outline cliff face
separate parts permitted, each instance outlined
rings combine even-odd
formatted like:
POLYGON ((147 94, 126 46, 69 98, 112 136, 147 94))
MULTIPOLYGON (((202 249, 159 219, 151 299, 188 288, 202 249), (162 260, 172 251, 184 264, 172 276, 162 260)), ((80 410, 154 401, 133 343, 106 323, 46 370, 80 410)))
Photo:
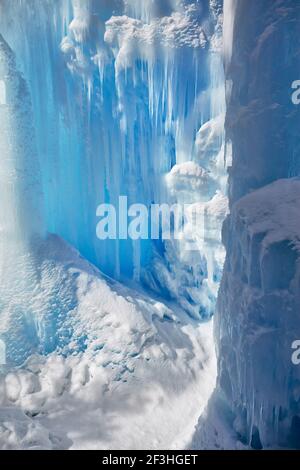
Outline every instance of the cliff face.
POLYGON ((237 440, 254 448, 285 446, 300 447, 300 409, 299 396, 300 368, 292 363, 292 343, 300 337, 300 308, 299 297, 300 181, 295 176, 299 175, 300 155, 298 132, 300 109, 291 102, 291 83, 298 78, 300 59, 300 42, 298 33, 300 21, 300 5, 293 1, 228 1, 224 11, 233 15, 231 22, 225 21, 225 49, 228 104, 226 122, 226 135, 232 146, 232 166, 230 170, 230 195, 231 213, 224 225, 223 238, 227 251, 227 257, 219 295, 215 329, 219 362, 217 395, 221 397, 232 414, 230 420, 237 440))
POLYGON ((222 396, 229 405, 234 414, 233 427, 237 434, 237 438, 255 448, 280 446, 299 447, 300 443, 299 424, 299 390, 300 368, 292 363, 292 345, 300 336, 300 298, 299 294, 300 264, 299 238, 300 234, 299 214, 300 208, 300 179, 283 179, 275 182, 242 198, 233 206, 230 218, 226 222, 223 232, 227 255, 222 283, 220 288, 216 321, 216 333, 218 344, 218 386, 222 396))
POLYGON ((233 164, 230 176, 230 187, 231 203, 248 193, 277 179, 298 175, 300 168, 300 144, 298 136, 299 126, 299 107, 292 104, 292 81, 299 79, 299 61, 300 39, 298 34, 300 18, 300 5, 294 1, 273 0, 253 1, 241 0, 237 2, 229 0, 231 8, 225 7, 225 12, 233 16, 225 25, 225 45, 226 59, 227 101, 226 138, 232 141, 233 151, 233 164))

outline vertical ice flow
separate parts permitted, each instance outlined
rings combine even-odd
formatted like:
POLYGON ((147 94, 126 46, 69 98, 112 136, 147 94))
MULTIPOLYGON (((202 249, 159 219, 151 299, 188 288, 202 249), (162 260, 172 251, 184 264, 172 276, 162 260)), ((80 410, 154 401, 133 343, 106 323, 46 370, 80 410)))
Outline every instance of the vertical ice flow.
POLYGON ((37 281, 37 273, 32 252, 34 246, 44 235, 43 209, 39 167, 34 132, 32 124, 32 111, 29 93, 25 81, 17 70, 14 54, 0 34, 0 82, 1 86, 0 123, 1 132, 0 147, 1 164, 0 169, 0 199, 1 203, 0 220, 0 312, 1 322, 0 331, 1 341, 6 342, 6 333, 10 331, 10 345, 7 352, 12 355, 11 349, 18 342, 20 356, 22 356, 22 345, 26 349, 34 334, 34 311, 29 311, 37 281))
POLYGON ((32 113, 30 97, 25 81, 17 70, 13 53, 0 34, 0 72, 1 94, 0 110, 1 138, 0 143, 1 165, 0 169, 1 181, 0 189, 1 193, 1 210, 0 214, 1 236, 1 242, 13 243, 16 248, 21 245, 25 247, 31 242, 33 236, 42 235, 44 228, 42 220, 41 191, 39 172, 39 166, 34 132, 32 124, 32 113))
POLYGON ((212 315, 224 257, 220 239, 220 226, 226 212, 226 168, 224 164, 224 79, 221 59, 222 1, 195 1, 102 1, 63 0, 59 2, 38 2, 34 0, 17 3, 3 0, 0 5, 0 27, 16 53, 20 67, 29 84, 31 91, 45 205, 44 216, 47 230, 58 234, 78 249, 83 256, 114 278, 138 282, 162 296, 177 302, 195 318, 206 318, 212 315), (189 235, 189 226, 180 243, 157 243, 150 240, 98 240, 96 236, 96 207, 102 203, 112 203, 118 209, 120 195, 128 196, 128 203, 191 203, 202 213, 206 228, 204 238, 201 230, 196 234, 197 252, 188 252, 185 238, 189 235), (22 12, 23 22, 16 22, 17 13, 22 12))

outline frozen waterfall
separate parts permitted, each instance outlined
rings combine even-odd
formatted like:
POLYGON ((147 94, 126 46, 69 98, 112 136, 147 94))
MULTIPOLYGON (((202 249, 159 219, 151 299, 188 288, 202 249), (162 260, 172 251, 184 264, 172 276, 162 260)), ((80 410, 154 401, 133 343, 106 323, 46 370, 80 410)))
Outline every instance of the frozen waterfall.
POLYGON ((209 318, 213 313, 224 257, 220 236, 220 227, 227 211, 223 124, 225 110, 224 77, 222 62, 222 1, 201 2, 153 1, 120 1, 110 2, 91 0, 35 1, 11 1, 1 0, 0 29, 17 56, 18 65, 29 85, 33 103, 33 113, 44 198, 44 217, 47 231, 60 236, 79 250, 81 254, 107 274, 117 279, 140 284, 165 298, 176 301, 194 318, 209 318), (111 203, 118 209, 120 196, 128 196, 128 204, 178 203, 193 204, 202 213, 205 229, 193 235, 199 250, 187 253, 185 232, 180 243, 123 239, 99 241, 96 236, 98 204, 111 203), (203 184, 197 180, 200 171, 203 175, 203 184), (15 19, 20 15, 24 18, 21 23, 15 19))
MULTIPOLYGON (((292 100, 293 80, 299 80, 300 6, 293 0, 55 0, 0 0, 0 421, 0 448, 122 448, 171 448, 260 449, 300 447, 300 370, 293 361, 294 344, 300 344, 300 237, 299 212, 300 208, 299 109, 292 100), (153 205, 187 206, 179 237, 164 238, 163 228, 154 236, 130 237, 122 227, 135 215, 126 209, 134 205, 146 209, 148 230, 153 218, 153 205), (113 207, 117 236, 99 237, 99 220, 103 215, 99 207, 113 207), (211 318, 214 314, 214 346, 211 318)), ((177 220, 169 219, 169 232, 175 233, 177 220)))

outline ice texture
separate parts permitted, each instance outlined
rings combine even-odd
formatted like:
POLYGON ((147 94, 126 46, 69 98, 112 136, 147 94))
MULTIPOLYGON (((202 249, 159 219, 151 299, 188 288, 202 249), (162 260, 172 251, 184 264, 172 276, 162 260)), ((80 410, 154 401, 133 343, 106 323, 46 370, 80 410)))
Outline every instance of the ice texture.
POLYGON ((264 448, 280 446, 299 447, 299 388, 300 370, 292 361, 292 343, 300 337, 299 299, 300 253, 300 227, 299 222, 300 200, 300 179, 286 179, 277 181, 240 199, 233 207, 230 218, 225 224, 223 235, 228 255, 225 264, 223 281, 220 288, 216 321, 216 333, 218 340, 218 355, 219 359, 218 384, 235 414, 233 426, 240 440, 255 448, 264 448))
MULTIPOLYGON (((222 48, 222 14, 220 1, 113 1, 77 0, 47 1, 0 1, 0 25, 2 33, 16 54, 19 68, 27 81, 31 94, 43 193, 45 227, 48 232, 57 234, 79 250, 83 256, 113 278, 141 284, 166 298, 177 300, 194 318, 205 319, 213 314, 222 264, 225 251, 218 243, 219 254, 214 259, 202 248, 196 264, 187 259, 180 259, 186 248, 185 233, 182 243, 158 244, 148 240, 98 240, 96 236, 96 209, 100 203, 113 203, 118 211, 119 195, 128 196, 128 203, 195 203, 212 200, 218 190, 226 198, 226 166, 224 162, 224 135, 222 123, 225 111, 224 77, 221 54, 222 48), (207 184, 196 183, 191 189, 187 180, 183 180, 175 196, 168 178, 174 176, 174 169, 189 163, 200 166, 207 174, 207 184), (186 285, 178 293, 178 284, 186 285), (22 22, 16 20, 21 14, 22 22)), ((203 227, 194 239, 203 238, 203 227)))
POLYGON ((33 123, 31 101, 26 83, 16 68, 15 56, 8 45, 0 34, 0 80, 2 84, 4 98, 0 106, 0 126, 1 130, 0 149, 1 160, 0 177, 0 197, 1 201, 0 224, 0 301, 1 320, 0 335, 1 340, 6 346, 6 354, 17 362, 24 360, 37 342, 36 331, 38 320, 38 311, 41 304, 36 302, 35 291, 39 285, 38 263, 32 251, 33 246, 41 241, 45 235, 45 227, 43 215, 42 192, 40 181, 40 172, 33 123))
POLYGON ((230 157, 229 179, 230 193, 230 214, 223 225, 223 238, 227 254, 217 305, 215 323, 218 363, 217 387, 208 407, 206 418, 201 417, 192 445, 198 448, 269 449, 271 448, 300 448, 299 367, 292 362, 292 345, 300 336, 299 274, 300 258, 299 247, 300 233, 299 216, 300 212, 299 147, 299 108, 292 103, 292 83, 299 72, 299 39, 300 5, 293 1, 270 1, 226 0, 224 6, 224 48, 227 95, 227 110, 225 124, 227 153, 230 157))
POLYGON ((48 0, 0 0, 0 120, 1 128, 0 213, 0 347, 5 346, 5 360, 0 369, 0 449, 129 448, 181 448, 187 445, 199 414, 206 404, 215 384, 215 361, 211 322, 200 323, 213 315, 224 257, 220 236, 222 222, 227 212, 224 130, 225 99, 221 47, 222 14, 220 1, 48 0), (162 241, 100 240, 96 238, 97 208, 100 203, 113 203, 118 210, 119 195, 128 196, 128 203, 186 203, 191 205, 188 222, 180 240, 162 241), (193 231, 191 221, 193 207, 203 214, 203 223, 193 231), (195 251, 186 249, 192 234, 195 251))
POLYGON ((299 175, 299 108, 292 103, 292 83, 299 76, 299 54, 300 42, 298 31, 300 16, 300 9, 297 2, 280 0, 260 2, 256 1, 252 2, 231 0, 225 0, 225 16, 227 11, 228 19, 224 23, 226 57, 232 49, 232 55, 225 61, 228 104, 226 122, 226 141, 232 141, 233 165, 230 171, 230 193, 232 202, 251 191, 280 178, 287 178, 299 175), (255 18, 255 30, 251 28, 250 23, 255 18))

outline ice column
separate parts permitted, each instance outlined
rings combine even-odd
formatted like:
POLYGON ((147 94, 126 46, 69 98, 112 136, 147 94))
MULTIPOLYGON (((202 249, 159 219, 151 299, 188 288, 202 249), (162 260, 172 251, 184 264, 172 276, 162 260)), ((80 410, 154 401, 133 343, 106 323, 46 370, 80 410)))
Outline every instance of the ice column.
POLYGON ((24 80, 17 70, 13 53, 0 34, 0 87, 1 91, 0 110, 0 126, 1 130, 0 149, 1 162, 0 169, 0 198, 1 202, 0 221, 0 309, 1 325, 0 329, 1 341, 6 342, 6 333, 10 330, 11 324, 15 322, 15 327, 11 328, 10 347, 13 348, 13 335, 17 341, 26 343, 31 341, 35 329, 28 326, 35 321, 30 312, 30 307, 36 282, 35 262, 31 253, 34 245, 43 237, 45 232, 42 214, 42 200, 40 184, 40 175, 35 142, 35 137, 32 125, 32 113, 30 97, 24 80), (33 332, 27 336, 17 338, 20 331, 28 328, 33 332))
POLYGON ((231 213, 223 227, 223 238, 227 251, 227 256, 220 290, 215 324, 218 353, 218 395, 229 408, 224 415, 231 423, 236 434, 236 440, 255 449, 278 447, 300 447, 300 415, 299 398, 300 368, 292 361, 293 345, 300 337, 299 269, 300 263, 299 236, 300 190, 299 177, 300 170, 299 123, 299 108, 292 103, 291 82, 297 78, 300 70, 299 49, 300 5, 293 1, 271 1, 225 0, 225 49, 227 94, 226 139, 232 143, 232 167, 230 171, 230 197, 231 213))

